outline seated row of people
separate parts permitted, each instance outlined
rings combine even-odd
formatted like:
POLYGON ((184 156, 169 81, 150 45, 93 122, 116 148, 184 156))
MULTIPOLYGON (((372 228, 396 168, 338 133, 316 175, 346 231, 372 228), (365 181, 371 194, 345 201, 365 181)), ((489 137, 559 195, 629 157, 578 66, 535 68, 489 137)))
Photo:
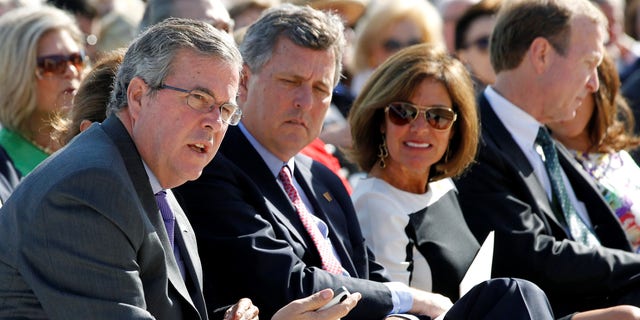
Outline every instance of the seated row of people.
MULTIPOLYGON (((501 218, 512 214, 533 223, 531 230, 506 231, 507 227, 497 228, 493 275, 506 277, 482 283, 458 301, 457 284, 478 247, 485 226, 496 221, 496 216, 475 217, 486 222, 466 225, 470 214, 484 214, 481 201, 476 211, 465 208, 465 192, 460 192, 462 211, 451 178, 460 175, 473 161, 478 140, 478 123, 471 80, 460 62, 447 56, 442 49, 426 45, 407 48, 384 63, 364 87, 350 116, 355 146, 352 154, 371 175, 355 191, 356 211, 341 181, 325 168, 297 153, 317 136, 335 84, 339 79, 344 38, 337 17, 307 8, 284 6, 271 10, 248 30, 239 54, 228 38, 205 24, 172 19, 145 32, 129 48, 116 77, 107 120, 94 125, 27 177, 0 211, 1 244, 0 290, 7 316, 38 314, 53 318, 145 316, 191 318, 255 316, 256 308, 241 297, 250 296, 266 318, 293 319, 309 312, 324 319, 401 317, 404 312, 453 319, 510 317, 547 320, 557 315, 579 318, 639 317, 640 309, 618 304, 637 304, 634 267, 640 260, 627 247, 608 249, 612 242, 596 227, 596 238, 602 245, 582 245, 569 226, 549 227, 553 234, 539 227, 550 219, 520 198, 526 212, 497 211, 501 218), (514 269, 515 262, 497 258, 506 252, 513 257, 516 245, 524 256, 538 247, 522 246, 528 239, 554 248, 556 255, 528 267, 559 264, 559 271, 568 272, 560 257, 591 257, 592 268, 556 277, 529 277, 533 282, 514 279, 531 271, 514 269), (318 310, 332 295, 320 289, 342 287, 357 293, 333 309, 318 310), (576 280, 607 273, 612 281, 584 284, 576 280), (570 291, 579 295, 563 300, 556 293, 570 291), (548 281, 570 284, 560 290, 548 281), (367 249, 381 250, 377 260, 367 249), (602 267, 616 258, 617 265, 602 267), (388 264, 389 275, 379 263, 388 264)), ((597 42, 582 41, 578 34, 551 28, 569 38, 567 47, 558 50, 542 35, 520 54, 537 56, 498 72, 498 80, 514 83, 535 71, 551 80, 556 68, 573 66, 563 57, 598 52, 597 42)), ((539 14, 558 13, 565 28, 590 28, 601 37, 601 22, 586 1, 576 6, 553 2, 540 5, 527 2, 511 7, 502 16, 503 26, 527 28, 525 21, 512 22, 525 10, 539 14)), ((577 93, 597 91, 592 79, 598 62, 582 67, 587 80, 569 79, 577 93)), ((490 163, 483 162, 490 136, 483 119, 480 159, 458 183, 490 163)), ((590 221, 625 234, 606 217, 590 221)), ((495 90, 506 98, 513 92, 496 82, 495 90)), ((560 100, 573 109, 575 101, 560 100)), ((516 201, 517 194, 502 200, 516 201)), ((498 203, 500 196, 486 196, 498 203)))

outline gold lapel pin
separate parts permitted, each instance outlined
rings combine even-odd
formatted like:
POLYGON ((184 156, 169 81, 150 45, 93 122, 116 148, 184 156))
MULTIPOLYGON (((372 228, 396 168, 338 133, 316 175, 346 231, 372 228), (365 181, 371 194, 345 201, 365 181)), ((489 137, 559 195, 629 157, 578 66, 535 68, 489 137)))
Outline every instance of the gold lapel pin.
POLYGON ((323 195, 323 196, 327 201, 331 202, 333 200, 329 192, 325 192, 323 195))

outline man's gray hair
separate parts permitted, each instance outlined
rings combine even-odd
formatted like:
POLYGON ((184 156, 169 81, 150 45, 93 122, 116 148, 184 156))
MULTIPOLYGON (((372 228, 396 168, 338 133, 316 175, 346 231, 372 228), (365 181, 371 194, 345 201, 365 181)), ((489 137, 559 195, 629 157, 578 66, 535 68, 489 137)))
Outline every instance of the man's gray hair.
POLYGON ((154 94, 168 76, 182 70, 175 70, 173 64, 176 54, 183 49, 192 50, 198 54, 218 58, 236 66, 239 71, 242 67, 242 58, 233 39, 230 35, 216 29, 208 23, 187 19, 170 18, 149 28, 135 39, 128 48, 122 64, 119 69, 114 82, 114 87, 108 109, 108 115, 127 107, 127 89, 130 82, 134 77, 141 77, 152 90, 149 94, 154 94))
POLYGON ((270 60, 276 43, 280 36, 284 36, 297 45, 316 50, 332 50, 335 55, 336 68, 334 78, 334 86, 339 81, 342 68, 342 58, 346 43, 344 36, 344 27, 342 21, 337 15, 316 10, 306 6, 297 6, 290 4, 284 4, 266 10, 258 21, 252 24, 248 29, 240 46, 240 50, 245 61, 252 72, 259 72, 264 65, 270 60))

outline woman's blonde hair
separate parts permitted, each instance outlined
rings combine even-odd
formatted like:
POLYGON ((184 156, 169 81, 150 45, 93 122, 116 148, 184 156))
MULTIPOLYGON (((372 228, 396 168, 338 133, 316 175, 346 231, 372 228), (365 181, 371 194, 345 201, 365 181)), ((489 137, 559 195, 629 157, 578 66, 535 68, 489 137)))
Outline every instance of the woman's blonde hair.
POLYGON ((0 123, 7 129, 24 134, 28 132, 27 120, 36 109, 37 93, 36 77, 38 42, 45 33, 54 30, 66 30, 78 44, 82 47, 81 33, 74 19, 62 10, 46 5, 40 6, 29 6, 12 10, 9 14, 0 15, 0 69, 2 73, 0 77, 0 123))
POLYGON ((374 5, 369 13, 364 16, 356 27, 356 39, 354 55, 354 73, 358 73, 368 69, 378 67, 370 65, 370 59, 371 53, 376 45, 385 40, 380 38, 380 35, 393 24, 399 21, 408 20, 413 22, 420 30, 422 34, 421 43, 432 43, 438 45, 444 46, 443 31, 443 24, 442 19, 436 8, 427 1, 423 0, 406 0, 400 1, 394 0, 392 1, 383 1, 374 5))

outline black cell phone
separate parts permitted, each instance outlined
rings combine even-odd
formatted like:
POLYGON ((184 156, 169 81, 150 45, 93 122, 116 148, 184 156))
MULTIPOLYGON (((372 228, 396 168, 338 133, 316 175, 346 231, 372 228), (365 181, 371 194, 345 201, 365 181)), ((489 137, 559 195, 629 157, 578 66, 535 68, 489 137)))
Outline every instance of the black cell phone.
POLYGON ((334 291, 334 297, 326 304, 325 305, 318 309, 318 311, 321 311, 331 307, 344 301, 350 294, 350 292, 343 286, 334 291))

